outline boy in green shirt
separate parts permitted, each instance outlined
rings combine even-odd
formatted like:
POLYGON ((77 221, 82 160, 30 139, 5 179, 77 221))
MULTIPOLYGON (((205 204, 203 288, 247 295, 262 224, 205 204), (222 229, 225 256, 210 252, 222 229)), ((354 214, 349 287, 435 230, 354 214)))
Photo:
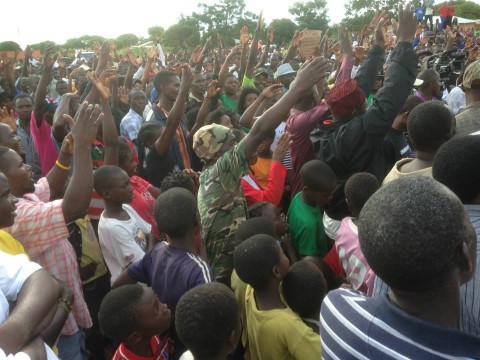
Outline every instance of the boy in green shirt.
POLYGON ((300 257, 312 255, 324 257, 328 251, 330 245, 325 234, 323 224, 323 216, 321 207, 330 201, 332 197, 332 193, 336 186, 336 176, 330 167, 322 161, 318 160, 311 160, 303 165, 300 174, 303 185, 302 191, 295 195, 290 206, 288 214, 288 220, 291 239, 296 251, 300 257))

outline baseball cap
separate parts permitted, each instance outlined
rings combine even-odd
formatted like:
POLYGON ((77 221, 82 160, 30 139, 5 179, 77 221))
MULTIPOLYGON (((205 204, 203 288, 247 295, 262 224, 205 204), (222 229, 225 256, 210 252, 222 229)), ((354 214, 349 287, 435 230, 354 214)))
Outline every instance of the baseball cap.
POLYGON ((201 127, 195 134, 193 140, 193 149, 197 155, 203 162, 207 162, 214 158, 215 154, 220 150, 223 145, 227 140, 233 133, 230 129, 222 125, 216 124, 212 124, 201 127))
POLYGON ((268 73, 265 68, 261 68, 263 67, 256 69, 253 76, 256 77, 260 75, 265 75, 263 76, 268 77, 268 73))
MULTIPOLYGON (((480 80, 480 60, 477 60, 469 65, 466 69, 463 78, 463 87, 467 89, 471 89, 472 87, 472 83, 477 80, 480 80)), ((480 89, 480 83, 476 84, 475 88, 480 89)))
POLYGON ((278 78, 277 77, 289 74, 294 73, 296 72, 289 63, 284 63, 286 64, 281 64, 277 69, 277 70, 274 75, 275 78, 278 78))

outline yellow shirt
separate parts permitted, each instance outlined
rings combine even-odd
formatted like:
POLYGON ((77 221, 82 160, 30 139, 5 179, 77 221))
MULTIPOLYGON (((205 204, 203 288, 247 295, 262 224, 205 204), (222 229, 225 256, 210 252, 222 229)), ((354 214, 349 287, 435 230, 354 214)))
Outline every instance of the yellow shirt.
POLYGON ((321 349, 320 336, 314 333, 312 329, 306 325, 298 315, 289 308, 263 311, 257 309, 253 288, 247 284, 245 296, 245 302, 248 342, 251 359, 256 360, 280 360, 295 359, 300 360, 321 359, 321 349))
POLYGON ((270 169, 272 161, 272 159, 262 158, 259 157, 254 165, 250 166, 255 175, 255 178, 264 190, 265 189, 267 185, 269 177, 270 169))
POLYGON ((24 249, 23 245, 17 240, 14 238, 8 233, 2 230, 0 230, 0 251, 2 251, 11 255, 15 255, 22 254, 28 255, 24 249))
POLYGON ((250 355, 248 349, 248 343, 246 322, 245 303, 245 296, 247 284, 242 281, 238 276, 234 269, 231 276, 231 286, 235 294, 235 296, 239 305, 240 318, 242 325, 242 336, 241 338, 242 344, 245 349, 244 360, 250 360, 250 355))

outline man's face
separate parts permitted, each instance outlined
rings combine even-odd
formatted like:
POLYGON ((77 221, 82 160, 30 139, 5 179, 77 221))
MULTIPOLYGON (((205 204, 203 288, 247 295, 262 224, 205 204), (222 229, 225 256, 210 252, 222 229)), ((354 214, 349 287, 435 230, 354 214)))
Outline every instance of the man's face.
POLYGON ((35 190, 32 168, 29 165, 25 164, 20 156, 14 150, 10 149, 7 153, 3 155, 3 162, 7 164, 5 169, 3 169, 6 176, 7 176, 11 191, 14 195, 21 198, 24 194, 33 193, 35 190))
POLYGON ((58 82, 56 86, 56 90, 59 96, 61 96, 67 93, 68 91, 68 86, 67 84, 63 82, 58 82))
POLYGON ((113 179, 111 188, 105 191, 106 199, 116 203, 126 204, 130 203, 133 199, 134 191, 130 183, 130 179, 126 172, 123 171, 119 174, 115 174, 115 178, 113 179))
POLYGON ((29 82, 27 78, 25 77, 21 77, 19 81, 19 88, 22 92, 29 93, 29 82))
POLYGON ((144 94, 139 92, 139 93, 134 94, 132 98, 130 103, 130 107, 136 112, 141 115, 142 115, 145 108, 147 104, 147 99, 145 95, 144 94))
POLYGON ((21 120, 30 120, 31 116, 31 113, 33 109, 33 104, 31 99, 29 98, 20 98, 16 100, 15 105, 15 110, 21 120))
POLYGON ((266 74, 260 74, 254 78, 254 83, 256 87, 259 91, 261 91, 265 88, 267 84, 267 78, 269 77, 264 75, 266 74))
POLYGON ((279 60, 278 61, 278 57, 274 56, 273 56, 270 61, 270 68, 275 69, 277 68, 279 60))
POLYGON ((238 89, 238 83, 237 79, 233 76, 229 76, 226 80, 224 87, 224 90, 227 95, 233 96, 237 93, 238 89))
POLYGON ((431 83, 432 95, 439 99, 443 98, 442 97, 441 87, 440 78, 438 75, 431 83))
POLYGON ((285 86, 284 87, 288 89, 295 78, 295 74, 293 73, 290 74, 287 74, 279 77, 280 83, 285 86))
POLYGON ((178 76, 172 76, 167 84, 163 85, 160 92, 163 95, 168 99, 173 102, 175 101, 178 95, 180 88, 180 80, 178 76))
POLYGON ((199 96, 204 94, 207 88, 207 85, 205 77, 201 74, 196 74, 192 82, 191 87, 191 92, 195 95, 199 95, 199 96))
POLYGON ((14 224, 14 220, 16 216, 16 204, 18 200, 15 196, 11 194, 9 183, 6 177, 2 174, 0 177, 0 228, 10 227, 14 224))
POLYGON ((24 149, 21 143, 20 137, 6 124, 0 123, 0 145, 7 147, 13 150, 22 157, 25 153, 24 149))

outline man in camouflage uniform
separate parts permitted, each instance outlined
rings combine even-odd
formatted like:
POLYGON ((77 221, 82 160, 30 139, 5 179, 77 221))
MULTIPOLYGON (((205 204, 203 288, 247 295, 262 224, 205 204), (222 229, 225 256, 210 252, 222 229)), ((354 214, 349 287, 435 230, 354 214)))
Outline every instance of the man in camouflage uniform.
POLYGON ((207 256, 210 264, 216 275, 216 280, 229 285, 231 273, 233 269, 233 256, 235 231, 240 223, 246 220, 247 208, 244 194, 240 184, 241 178, 249 172, 247 155, 244 140, 235 146, 235 138, 231 130, 221 125, 213 124, 202 127, 194 136, 194 150, 207 166, 200 177, 200 186, 198 196, 198 206, 202 224, 202 236, 206 244, 207 256))

